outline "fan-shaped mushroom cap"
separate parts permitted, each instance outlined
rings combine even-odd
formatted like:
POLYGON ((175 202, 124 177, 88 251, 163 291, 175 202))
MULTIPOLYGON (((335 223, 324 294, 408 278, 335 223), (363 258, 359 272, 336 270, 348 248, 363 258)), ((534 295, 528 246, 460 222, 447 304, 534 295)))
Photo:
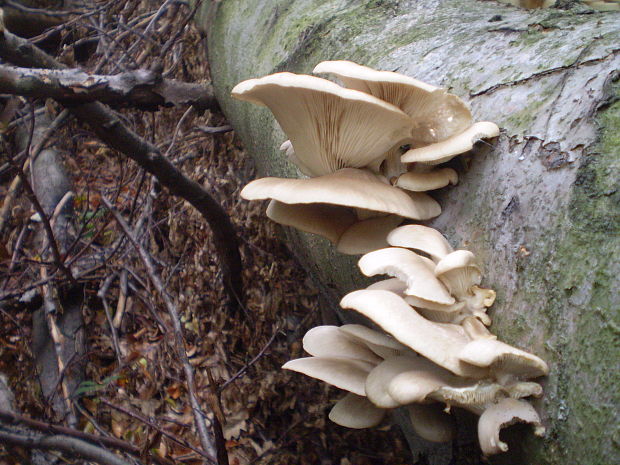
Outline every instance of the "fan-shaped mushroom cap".
POLYGON ((361 396, 365 396, 365 381, 368 374, 375 365, 367 362, 342 358, 309 357, 292 360, 284 364, 282 368, 298 372, 323 381, 338 388, 357 394, 361 396))
POLYGON ((362 325, 354 324, 347 324, 339 327, 340 331, 346 334, 356 341, 365 345, 372 351, 383 359, 396 356, 409 351, 408 348, 390 336, 362 325))
POLYGON ((454 299, 435 276, 423 258, 411 251, 400 248, 385 248, 365 254, 359 261, 358 265, 364 275, 369 276, 380 274, 387 274, 403 281, 407 284, 406 294, 422 298, 437 303, 449 305, 455 303, 454 299))
POLYGON ((405 297, 405 291, 407 287, 406 283, 397 278, 390 278, 370 284, 366 289, 371 290, 384 290, 396 293, 398 295, 401 297, 405 297))
POLYGON ((338 243, 339 239, 349 227, 356 223, 357 219, 356 215, 354 211, 337 205, 321 204, 288 204, 272 199, 267 208, 266 213, 267 217, 279 224, 290 226, 303 231, 324 237, 333 243, 338 243))
POLYGON ((480 284, 481 274, 480 270, 476 264, 475 256, 472 252, 465 250, 458 250, 447 255, 438 262, 435 271, 435 275, 449 290, 452 295, 456 296, 459 300, 468 295, 471 287, 480 284))
POLYGON ((337 243, 337 251, 341 253, 352 255, 363 254, 388 246, 386 238, 390 231, 396 227, 403 221, 402 217, 394 215, 383 216, 372 218, 354 223, 341 235, 337 243))
POLYGON ((482 139, 495 137, 499 135, 499 128, 495 123, 489 122, 477 122, 462 132, 458 133, 443 141, 421 147, 410 149, 400 158, 403 163, 417 162, 432 165, 441 164, 460 154, 467 152, 473 148, 474 143, 482 139))
POLYGON ((488 367, 496 376, 501 377, 506 375, 511 376, 527 378, 534 378, 548 374, 549 369, 547 364, 537 356, 511 346, 498 340, 490 339, 476 339, 465 346, 459 353, 458 358, 463 361, 479 367, 488 367))
POLYGON ((405 225, 395 229, 387 236, 387 242, 391 245, 397 247, 402 247, 421 251, 429 255, 435 262, 439 262, 444 257, 453 252, 453 249, 444 236, 438 230, 422 225, 405 225))
POLYGON ((247 200, 273 199, 288 204, 330 204, 369 210, 386 214, 393 214, 412 219, 429 219, 440 214, 441 208, 435 200, 425 194, 419 193, 412 197, 403 191, 388 184, 385 179, 365 170, 346 168, 327 175, 308 179, 288 179, 268 177, 252 181, 241 191, 241 196, 247 200))
POLYGON ((462 100, 444 90, 401 74, 387 71, 379 71, 347 61, 327 61, 318 64, 314 69, 313 73, 330 73, 340 78, 346 87, 363 91, 397 106, 410 116, 413 121, 411 134, 415 142, 427 144, 439 141, 447 138, 466 129, 471 123, 471 114, 462 100))
POLYGON ((382 359, 364 345, 357 342, 336 326, 331 326, 325 325, 312 328, 305 335, 303 339, 303 349, 314 357, 331 358, 329 357, 347 358, 365 361, 374 364, 380 363, 382 359))
MULTIPOLYGON (((429 362, 424 366, 419 366, 408 370, 404 369, 399 373, 391 378, 388 385, 387 390, 392 399, 400 405, 405 405, 413 403, 423 403, 427 401, 428 396, 442 387, 450 385, 454 387, 459 387, 474 383, 473 381, 467 381, 436 365, 429 362)), ((381 364, 372 371, 374 372, 381 364)))
POLYGON ((399 176, 394 186, 407 190, 417 192, 423 192, 442 188, 450 184, 455 185, 458 181, 458 174, 453 168, 443 168, 432 171, 424 172, 409 171, 399 176))
POLYGON ((370 95, 355 90, 343 88, 332 82, 318 77, 288 73, 277 73, 262 78, 243 81, 233 88, 232 95, 236 98, 269 107, 280 125, 289 138, 294 150, 294 158, 300 162, 300 168, 310 176, 321 176, 346 167, 362 168, 379 159, 398 142, 407 138, 412 124, 411 118, 395 106, 370 95))
POLYGON ((406 372, 427 370, 432 363, 427 360, 410 352, 410 355, 404 355, 388 358, 376 366, 369 374, 366 380, 365 388, 367 397, 374 405, 384 408, 395 408, 412 402, 401 402, 397 400, 390 395, 389 389, 392 383, 393 379, 406 372))
POLYGON ((534 428, 534 434, 538 436, 543 436, 545 432, 545 428, 541 424, 539 416, 532 406, 528 402, 507 398, 488 408, 480 417, 478 423, 478 435, 480 444, 482 451, 485 455, 490 455, 507 451, 509 446, 500 440, 500 431, 503 427, 522 422, 533 424, 534 428))
POLYGON ((358 429, 374 427, 380 423, 384 417, 386 412, 385 410, 374 405, 366 398, 349 392, 346 396, 338 401, 331 410, 329 414, 329 419, 338 425, 350 428, 358 429))
POLYGON ((453 417, 444 412, 440 404, 435 403, 431 404, 414 404, 407 406, 407 408, 414 431, 422 438, 432 442, 446 442, 452 440, 455 436, 455 426, 453 417))
POLYGON ((399 296, 389 291, 379 290, 359 290, 348 294, 342 299, 340 305, 344 308, 354 309, 370 319, 399 341, 430 360, 458 375, 475 378, 484 377, 488 373, 486 369, 481 369, 458 359, 458 355, 469 341, 469 339, 460 325, 433 323, 423 318, 399 296))
POLYGON ((456 302, 450 305, 436 303, 418 297, 404 294, 408 286, 397 278, 391 278, 374 283, 367 287, 368 290, 385 290, 393 292, 401 297, 420 314, 427 319, 434 322, 459 324, 470 315, 467 311, 465 302, 456 302))

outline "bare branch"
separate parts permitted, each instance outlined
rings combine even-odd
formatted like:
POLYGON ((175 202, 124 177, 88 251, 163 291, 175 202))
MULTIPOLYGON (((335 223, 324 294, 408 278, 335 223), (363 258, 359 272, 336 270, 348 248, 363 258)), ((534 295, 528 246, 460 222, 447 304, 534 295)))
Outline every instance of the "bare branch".
POLYGON ((0 93, 18 95, 35 98, 52 98, 64 104, 77 104, 98 101, 109 104, 125 106, 129 105, 146 110, 155 110, 160 107, 191 105, 200 110, 215 110, 219 108, 211 88, 204 85, 179 82, 171 79, 163 79, 159 73, 153 70, 140 69, 109 76, 105 75, 90 74, 78 69, 43 69, 22 68, 4 65, 0 65, 0 93))
MULTIPOLYGON (((189 179, 161 154, 157 147, 140 137, 124 125, 116 115, 100 102, 73 106, 70 111, 79 119, 89 125, 92 129, 106 144, 130 157, 151 174, 155 175, 159 182, 173 193, 185 199, 201 213, 208 223, 213 233, 213 239, 222 269, 224 284, 233 305, 240 303, 242 296, 242 268, 236 232, 227 214, 215 199, 199 184, 189 179)), ((5 30, 0 23, 0 57, 15 64, 22 66, 55 69, 66 69, 66 67, 27 41, 16 36, 5 30)))
POLYGON ((114 454, 106 450, 76 438, 56 435, 52 436, 46 436, 42 435, 35 437, 13 432, 0 431, 0 441, 32 449, 60 451, 70 457, 87 459, 103 465, 130 465, 130 463, 120 458, 114 454))
MULTIPOLYGON (((82 440, 112 448, 137 456, 141 456, 143 452, 140 448, 120 439, 94 435, 70 428, 29 418, 16 413, 0 410, 0 420, 9 424, 20 424, 39 431, 67 436, 71 436, 82 440)), ((170 461, 153 454, 149 457, 161 465, 171 465, 170 461)))

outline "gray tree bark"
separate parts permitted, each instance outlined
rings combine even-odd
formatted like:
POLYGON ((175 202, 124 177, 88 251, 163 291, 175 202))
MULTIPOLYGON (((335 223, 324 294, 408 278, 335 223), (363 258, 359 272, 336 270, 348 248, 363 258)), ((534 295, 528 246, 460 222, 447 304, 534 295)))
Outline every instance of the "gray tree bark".
MULTIPOLYGON (((454 246, 467 247, 475 253, 484 267, 485 285, 496 289, 499 297, 490 311, 494 331, 503 340, 544 357, 552 366, 543 397, 536 405, 548 429, 544 441, 523 433, 508 455, 493 461, 499 463, 538 464, 611 464, 617 456, 618 432, 618 350, 620 251, 620 113, 618 76, 620 33, 620 13, 595 13, 577 4, 570 9, 522 10, 490 1, 466 0, 228 0, 205 5, 201 22, 208 34, 209 55, 215 91, 225 112, 256 162, 261 175, 295 176, 299 174, 276 149, 286 138, 267 109, 230 99, 230 90, 239 81, 279 71, 309 73, 317 62, 332 59, 348 59, 380 69, 393 70, 448 89, 468 101, 477 120, 495 121, 503 132, 492 148, 483 144, 475 148, 469 166, 461 168, 459 185, 438 193, 444 213, 429 224, 446 234, 454 246)), ((340 256, 323 239, 287 230, 290 246, 336 303, 343 294, 364 284, 353 258, 340 256)))

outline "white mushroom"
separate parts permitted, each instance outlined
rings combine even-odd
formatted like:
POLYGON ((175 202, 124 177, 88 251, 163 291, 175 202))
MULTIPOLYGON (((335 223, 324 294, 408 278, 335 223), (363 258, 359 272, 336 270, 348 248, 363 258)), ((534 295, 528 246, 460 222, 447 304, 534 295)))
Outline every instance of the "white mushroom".
POLYGON ((385 178, 365 170, 348 168, 323 176, 306 179, 263 178, 250 182, 241 192, 242 197, 248 200, 273 199, 266 214, 278 223, 295 227, 304 231, 322 235, 337 245, 343 236, 342 250, 354 253, 361 253, 367 251, 363 247, 375 247, 382 244, 383 240, 379 239, 379 235, 387 234, 390 228, 397 225, 400 217, 415 219, 429 219, 440 214, 441 208, 435 200, 423 193, 407 193, 388 184, 385 178), (359 221, 374 219, 370 224, 372 228, 356 227, 350 233, 346 232, 359 221), (392 214, 390 218, 378 219, 392 214))
POLYGON ((356 429, 368 428, 373 427, 379 424, 385 416, 386 410, 378 407, 373 404, 366 398, 349 392, 345 397, 338 401, 331 410, 328 417, 333 422, 341 426, 356 429))
POLYGON ((470 340, 461 326, 452 324, 444 324, 431 322, 421 316, 400 297, 394 293, 382 290, 360 290, 347 294, 341 301, 340 305, 344 308, 354 309, 370 319, 402 343, 421 355, 452 372, 461 376, 476 378, 481 378, 487 375, 488 371, 459 360, 458 355, 470 340))
POLYGON ((387 236, 387 241, 391 246, 401 247, 418 250, 427 254, 437 263, 454 250, 444 236, 438 231, 432 228, 421 225, 405 225, 395 229, 387 236))
POLYGON ((336 326, 325 325, 312 328, 305 335, 303 339, 303 347, 306 352, 315 357, 335 357, 362 360, 370 363, 377 364, 383 360, 364 345, 356 341, 336 326))
POLYGON ((490 455, 508 451, 508 445, 500 440, 500 432, 502 428, 520 422, 529 423, 534 426, 534 434, 538 436, 543 436, 545 432, 545 428, 541 424, 540 419, 537 413, 529 403, 511 398, 507 398, 502 400, 489 408, 480 416, 478 423, 478 435, 480 444, 482 451, 485 455, 490 455))
POLYGON ((356 222, 353 224, 341 234, 337 242, 337 251, 344 254, 353 255, 363 254, 389 246, 386 239, 389 233, 403 221, 402 217, 394 215, 386 215, 356 222))
POLYGON ((430 171, 411 171, 404 173, 398 177, 395 186, 406 190, 417 192, 422 192, 439 189, 445 187, 450 184, 455 185, 458 181, 458 175, 454 169, 450 168, 442 168, 430 171))
MULTIPOLYGON (((363 274, 367 276, 373 276, 379 274, 387 274, 399 279, 407 284, 406 295, 410 295, 441 304, 450 305, 454 303, 454 299, 435 276, 424 258, 409 250, 398 248, 386 248, 368 253, 359 260, 358 264, 363 274)), ((431 268, 435 265, 431 263, 431 268)))
POLYGON ((284 364, 282 368, 298 372, 323 381, 338 388, 354 393, 361 396, 365 396, 365 381, 368 374, 375 365, 367 362, 333 357, 329 358, 325 357, 309 357, 292 360, 284 364))
POLYGON ((407 347, 388 335, 359 324, 347 324, 339 327, 340 331, 345 333, 354 340, 365 345, 372 351, 380 357, 384 359, 402 354, 409 351, 407 347))
POLYGON ((366 380, 365 388, 367 397, 374 405, 384 408, 395 408, 412 402, 402 402, 392 397, 389 391, 393 379, 402 373, 414 371, 414 370, 421 371, 430 368, 431 362, 411 352, 407 355, 402 355, 386 359, 377 365, 369 374, 366 380))
POLYGON ((489 368, 494 375, 501 381, 514 378, 534 378, 548 374, 549 369, 547 364, 537 356, 511 346, 495 339, 487 338, 483 338, 474 340, 465 346, 460 352, 458 356, 459 359, 472 365, 489 368))
POLYGON ((294 154, 293 158, 303 172, 309 176, 322 176, 346 167, 361 168, 367 166, 383 158, 384 154, 400 141, 408 138, 412 121, 406 114, 391 104, 359 91, 343 88, 332 82, 318 77, 288 73, 278 73, 261 78, 244 81, 233 88, 232 95, 236 98, 269 107, 283 130, 288 135, 294 154))
POLYGON ((432 442, 446 442, 452 440, 455 436, 455 425, 454 418, 443 411, 441 405, 437 403, 431 404, 410 404, 407 408, 412 426, 415 432, 422 438, 432 442))
POLYGON ((327 61, 319 64, 314 68, 313 73, 330 73, 340 78, 346 87, 362 91, 377 97, 398 107, 412 118, 411 137, 416 146, 428 144, 443 140, 466 129, 471 123, 471 114, 462 100, 440 88, 425 83, 401 74, 387 71, 378 71, 371 68, 346 61, 327 61))
POLYGON ((495 123, 489 122, 478 122, 462 132, 454 135, 447 139, 437 143, 411 149, 404 154, 401 158, 402 163, 410 163, 414 162, 435 165, 446 162, 458 155, 467 152, 473 148, 474 143, 482 139, 497 137, 499 134, 499 128, 495 123))

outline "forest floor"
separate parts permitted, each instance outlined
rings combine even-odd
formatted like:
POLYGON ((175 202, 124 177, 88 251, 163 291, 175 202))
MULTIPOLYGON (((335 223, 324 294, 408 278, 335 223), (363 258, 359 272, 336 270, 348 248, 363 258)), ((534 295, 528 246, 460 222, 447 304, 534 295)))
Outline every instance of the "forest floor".
MULTIPOLYGON (((412 460, 399 428, 388 425, 372 430, 353 431, 333 425, 327 418, 330 407, 342 394, 320 382, 280 369, 284 362, 303 355, 300 339, 308 329, 321 323, 319 295, 308 276, 287 250, 276 227, 264 214, 265 205, 243 201, 238 192, 254 175, 252 164, 233 132, 206 133, 204 128, 221 128, 228 123, 217 111, 200 114, 179 107, 155 112, 121 109, 123 122, 163 151, 187 176, 207 188, 228 213, 238 233, 244 269, 245 296, 242 310, 232 312, 221 284, 220 267, 205 219, 187 202, 166 192, 144 169, 108 147, 80 123, 72 119, 52 136, 47 144, 59 150, 73 185, 76 222, 83 233, 84 254, 107 251, 123 233, 102 203, 102 196, 113 199, 114 206, 134 227, 140 220, 139 236, 180 313, 187 353, 195 373, 198 398, 209 421, 220 407, 229 460, 232 465, 261 464, 410 464, 412 460)), ((167 310, 131 244, 126 240, 121 248, 107 255, 104 264, 82 279, 84 297, 82 306, 86 343, 84 376, 70 400, 78 414, 77 430, 119 438, 176 463, 204 463, 192 449, 168 438, 165 432, 200 449, 181 362, 176 355, 167 310), (117 350, 100 296, 102 292, 117 321, 117 350)), ((203 42, 191 23, 184 25, 190 8, 171 2, 150 32, 144 18, 154 18, 160 2, 129 1, 123 4, 127 25, 136 18, 134 35, 117 33, 114 50, 98 50, 79 66, 88 71, 99 67, 101 73, 114 74, 120 57, 129 53, 146 69, 160 61, 168 77, 188 82, 209 84, 209 71, 203 42), (176 41, 167 56, 159 56, 159 48, 172 38, 176 41)), ((18 412, 40 420, 63 423, 39 385, 37 353, 33 347, 33 306, 8 300, 0 312, 0 373, 6 375, 18 412)), ((2 242, 6 249, 0 283, 2 293, 35 284, 40 257, 32 229, 33 208, 22 193, 14 204, 2 242)), ((113 5, 97 27, 87 27, 85 18, 63 32, 63 41, 97 38, 97 29, 115 30, 113 5)), ((0 448, 0 463, 22 463, 22 452, 0 448)), ((1 174, 0 196, 4 197, 15 175, 9 170, 1 174)), ((63 107, 50 100, 44 106, 54 119, 63 107)), ((17 117, 28 117, 28 102, 21 102, 17 117)), ((10 131, 4 133, 9 146, 13 138, 10 131)))

